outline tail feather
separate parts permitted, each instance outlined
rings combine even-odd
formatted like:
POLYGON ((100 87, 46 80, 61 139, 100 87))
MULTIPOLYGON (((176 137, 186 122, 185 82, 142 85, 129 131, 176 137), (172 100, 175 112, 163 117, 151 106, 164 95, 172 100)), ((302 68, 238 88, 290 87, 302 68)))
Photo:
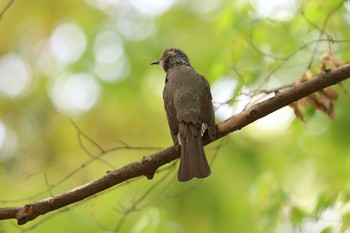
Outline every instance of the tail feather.
POLYGON ((178 178, 179 181, 187 181, 195 177, 200 178, 204 178, 210 175, 211 171, 204 152, 202 139, 200 133, 201 129, 195 127, 192 124, 185 123, 181 123, 180 129, 181 151, 181 157, 178 178), (194 132, 194 127, 198 130, 194 132))

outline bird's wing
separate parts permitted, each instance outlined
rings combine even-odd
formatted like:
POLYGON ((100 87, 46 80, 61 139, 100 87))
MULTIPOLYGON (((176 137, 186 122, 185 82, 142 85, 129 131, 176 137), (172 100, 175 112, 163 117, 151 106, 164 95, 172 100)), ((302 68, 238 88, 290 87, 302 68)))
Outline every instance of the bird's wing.
POLYGON ((167 85, 166 84, 163 93, 164 105, 171 133, 172 138, 174 143, 174 145, 178 145, 178 141, 177 137, 178 131, 178 123, 176 111, 173 94, 174 90, 171 89, 174 87, 167 85))
POLYGON ((200 97, 200 110, 201 108, 200 118, 201 122, 207 124, 208 130, 209 135, 211 139, 214 139, 215 135, 215 117, 214 110, 212 102, 212 96, 210 90, 210 86, 208 81, 202 75, 198 74, 201 77, 199 77, 203 83, 203 87, 204 87, 202 94, 200 97))

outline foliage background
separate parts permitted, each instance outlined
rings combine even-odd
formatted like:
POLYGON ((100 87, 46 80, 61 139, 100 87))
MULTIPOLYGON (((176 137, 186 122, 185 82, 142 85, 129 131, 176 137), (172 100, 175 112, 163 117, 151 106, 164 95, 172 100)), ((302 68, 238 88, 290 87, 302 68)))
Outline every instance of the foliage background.
MULTIPOLYGON (((304 73, 310 66, 317 67, 321 55, 327 52, 344 61, 349 61, 349 43, 350 3, 346 1, 268 1, 185 0, 139 1, 98 0, 14 1, 0 22, 0 205, 4 207, 20 205, 66 191, 102 176, 108 170, 115 169, 171 144, 161 96, 165 75, 159 67, 150 67, 148 63, 159 58, 165 48, 178 47, 187 52, 195 69, 207 77, 212 86, 218 122, 241 110, 251 99, 251 95, 241 95, 260 90, 269 90, 290 84, 304 73), (95 160, 83 149, 77 136, 77 129, 70 119, 84 132, 103 148, 114 150, 95 160), (219 104, 234 98, 227 106, 219 104)), ((208 147, 207 156, 214 161, 211 176, 203 181, 196 180, 183 184, 176 181, 176 167, 170 167, 161 171, 152 181, 142 178, 112 189, 78 204, 40 218, 19 228, 12 219, 0 222, 0 232, 19 232, 27 229, 36 232, 112 232, 119 228, 121 232, 327 232, 349 232, 350 163, 349 124, 350 98, 340 87, 334 87, 340 94, 335 106, 336 118, 330 121, 325 115, 310 108, 304 109, 306 123, 296 120, 291 109, 286 108, 243 129, 208 147), (131 206, 137 210, 125 212, 131 206)), ((97 155, 99 151, 94 145, 83 138, 88 152, 97 155)), ((0 4, 1 9, 9 2, 2 0, 0 4)), ((349 91, 349 83, 343 83, 344 87, 349 91)))

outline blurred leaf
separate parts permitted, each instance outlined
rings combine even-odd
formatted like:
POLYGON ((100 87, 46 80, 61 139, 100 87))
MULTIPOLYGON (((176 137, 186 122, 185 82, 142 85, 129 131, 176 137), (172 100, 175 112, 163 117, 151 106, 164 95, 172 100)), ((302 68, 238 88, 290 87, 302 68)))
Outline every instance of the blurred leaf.
POLYGON ((320 232, 323 233, 329 233, 333 232, 333 228, 332 227, 328 227, 324 229, 320 232))
POLYGON ((315 217, 319 217, 317 216, 324 210, 333 206, 335 203, 337 199, 337 194, 321 193, 318 198, 315 209, 314 208, 314 213, 315 217))
POLYGON ((291 211, 291 222, 293 225, 294 226, 300 225, 305 218, 308 217, 308 214, 304 211, 301 209, 297 207, 293 207, 291 211))

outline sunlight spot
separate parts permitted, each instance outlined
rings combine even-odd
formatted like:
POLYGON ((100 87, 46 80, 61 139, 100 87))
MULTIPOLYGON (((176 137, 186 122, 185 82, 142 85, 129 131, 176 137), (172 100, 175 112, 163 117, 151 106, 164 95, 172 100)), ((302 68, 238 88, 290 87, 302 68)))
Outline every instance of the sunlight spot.
POLYGON ((337 207, 330 207, 325 209, 320 213, 318 218, 314 218, 308 217, 303 220, 301 225, 298 229, 302 232, 308 232, 313 233, 320 232, 340 232, 340 231, 343 221, 342 215, 337 207), (327 230, 332 229, 332 231, 327 230))
POLYGON ((25 61, 24 61, 20 55, 14 53, 10 53, 0 58, 0 93, 6 96, 14 98, 24 94, 28 89, 31 83, 31 72, 29 67, 25 61))
POLYGON ((345 7, 348 12, 350 13, 350 0, 347 0, 344 4, 345 7))
POLYGON ((270 135, 278 135, 286 133, 291 125, 295 118, 294 112, 291 108, 287 106, 276 111, 254 122, 246 128, 247 132, 253 137, 259 139, 261 139, 261 135, 269 136, 270 135))
POLYGON ((125 54, 122 42, 119 36, 115 32, 111 31, 104 31, 97 35, 93 45, 93 50, 95 58, 95 63, 93 69, 95 73, 100 79, 105 81, 112 82, 119 81, 126 77, 130 70, 129 63, 125 54))
POLYGON ((0 122, 0 162, 8 159, 13 156, 17 146, 17 140, 16 136, 13 131, 12 131, 6 127, 4 123, 1 120, 0 122))
POLYGON ((215 114, 219 119, 224 120, 233 115, 234 111, 234 109, 231 105, 227 104, 225 104, 226 102, 233 98, 233 96, 234 92, 237 87, 238 81, 228 76, 224 76, 216 80, 212 85, 211 90, 213 98, 213 103, 216 109, 215 114))
POLYGON ((58 62, 57 58, 55 57, 50 49, 49 39, 42 39, 36 45, 39 55, 36 61, 36 65, 42 73, 49 77, 56 77, 65 67, 62 63, 58 62))
POLYGON ((145 39, 149 37, 154 34, 155 30, 154 22, 150 19, 141 15, 134 11, 124 10, 125 11, 120 11, 119 14, 118 18, 116 22, 117 28, 121 35, 127 39, 127 40, 136 41, 140 41, 145 39))
POLYGON ((123 80, 128 74, 130 70, 129 62, 125 59, 121 59, 119 60, 114 62, 104 63, 98 63, 98 62, 94 64, 93 69, 94 72, 97 76, 100 79, 107 82, 117 82, 123 80))
POLYGON ((113 25, 108 25, 108 27, 117 29, 121 36, 128 40, 135 41, 140 41, 148 38, 154 34, 156 29, 154 23, 154 17, 161 14, 170 8, 174 1, 175 0, 133 0, 129 1, 107 0, 86 0, 87 3, 92 6, 97 8, 105 13, 109 18, 108 24, 113 23, 113 25))
POLYGON ((123 47, 122 42, 118 35, 115 32, 111 31, 105 31, 98 34, 97 35, 94 44, 94 53, 97 61, 102 62, 111 62, 115 61, 120 58, 123 54, 123 47))
MULTIPOLYGON (((252 96, 246 95, 239 95, 232 101, 228 105, 226 102, 231 100, 238 85, 238 81, 228 76, 225 76, 214 82, 211 89, 213 97, 213 103, 216 108, 215 115, 221 120, 225 120, 233 115, 237 114, 241 112, 255 104, 262 101, 274 96, 274 93, 268 94, 263 93, 252 96)), ((289 107, 285 107, 270 114, 258 120, 247 127, 247 131, 252 137, 257 136, 259 139, 261 133, 276 135, 286 132, 295 118, 294 111, 289 107)), ((240 91, 242 93, 253 93, 250 89, 246 87, 242 87, 240 91)))
POLYGON ((189 3, 191 8, 196 14, 201 15, 208 14, 214 11, 219 7, 222 2, 223 1, 215 0, 193 0, 188 2, 189 3))
POLYGON ((293 17, 296 13, 298 9, 297 8, 297 1, 295 0, 272 0, 268 1, 262 0, 251 0, 252 4, 256 11, 258 17, 264 17, 273 19, 278 20, 287 20, 293 17))
POLYGON ((50 38, 50 47, 53 54, 61 63, 65 64, 69 64, 74 62, 78 60, 82 56, 85 51, 87 44, 87 40, 85 35, 82 29, 78 24, 74 23, 64 23, 56 27, 50 38))
POLYGON ((136 9, 136 10, 142 14, 147 15, 159 15, 163 13, 169 9, 174 3, 176 1, 172 0, 132 0, 128 2, 136 9))
POLYGON ((3 147, 5 143, 6 129, 6 128, 3 122, 0 121, 0 148, 4 148, 3 147))
POLYGON ((67 75, 62 75, 56 79, 50 91, 51 99, 58 111, 65 115, 70 115, 68 116, 77 115, 83 113, 91 109, 96 103, 99 97, 100 93, 100 87, 98 83, 92 75, 87 73, 79 73, 75 74, 67 75))
POLYGON ((90 5, 99 9, 103 11, 109 11, 111 7, 112 7, 116 5, 121 1, 119 0, 86 0, 86 2, 90 5))
POLYGON ((348 0, 344 3, 345 8, 347 12, 344 14, 343 15, 345 19, 349 24, 350 22, 350 1, 348 0))

